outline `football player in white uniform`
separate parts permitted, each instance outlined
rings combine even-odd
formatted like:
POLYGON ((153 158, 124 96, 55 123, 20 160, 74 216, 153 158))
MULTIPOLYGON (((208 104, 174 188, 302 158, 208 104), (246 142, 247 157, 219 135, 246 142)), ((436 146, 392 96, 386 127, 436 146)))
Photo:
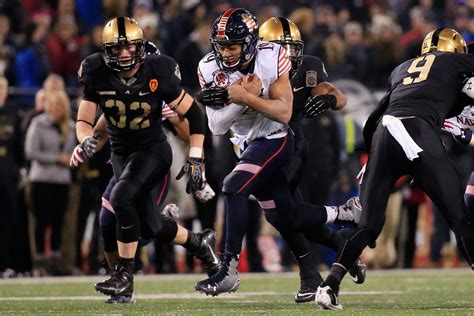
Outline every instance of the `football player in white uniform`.
MULTIPOLYGON (((213 52, 205 56, 199 63, 198 74, 202 89, 197 96, 197 100, 205 106, 210 129, 213 134, 221 135, 231 130, 234 136, 232 140, 240 149, 239 162, 230 174, 224 180, 223 191, 226 208, 226 227, 225 250, 220 270, 217 274, 196 284, 196 290, 214 296, 224 292, 231 292, 237 289, 240 281, 237 268, 241 246, 248 220, 248 211, 247 200, 250 195, 255 196, 265 213, 267 220, 280 231, 303 231, 328 222, 332 222, 346 210, 340 212, 338 207, 313 206, 306 204, 294 205, 292 199, 284 169, 293 151, 293 135, 287 124, 291 118, 293 97, 289 77, 291 66, 286 50, 278 44, 259 40, 257 19, 248 11, 240 8, 234 8, 226 11, 215 20, 212 28, 211 41, 213 52)), ((352 214, 344 219, 354 220, 352 214)))

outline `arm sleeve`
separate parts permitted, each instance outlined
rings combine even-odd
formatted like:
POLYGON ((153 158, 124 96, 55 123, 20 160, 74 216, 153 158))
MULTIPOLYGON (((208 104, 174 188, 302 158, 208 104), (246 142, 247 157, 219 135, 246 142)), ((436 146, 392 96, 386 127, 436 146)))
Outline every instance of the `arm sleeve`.
POLYGON ((232 104, 218 109, 210 107, 206 107, 206 112, 208 119, 208 124, 209 128, 214 135, 222 135, 226 133, 231 127, 235 121, 239 116, 245 112, 246 109, 247 108, 236 104, 232 104))

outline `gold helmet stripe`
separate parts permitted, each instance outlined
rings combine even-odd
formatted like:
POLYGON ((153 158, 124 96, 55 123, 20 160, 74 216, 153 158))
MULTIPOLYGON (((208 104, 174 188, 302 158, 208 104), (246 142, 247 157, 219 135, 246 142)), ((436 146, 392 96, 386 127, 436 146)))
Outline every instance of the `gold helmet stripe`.
POLYGON ((279 20, 281 24, 283 31, 284 40, 292 40, 292 37, 289 23, 287 19, 283 17, 278 17, 279 20))
POLYGON ((125 18, 123 17, 119 17, 117 18, 117 22, 118 36, 119 34, 118 39, 120 41, 125 40, 127 39, 126 35, 125 18))

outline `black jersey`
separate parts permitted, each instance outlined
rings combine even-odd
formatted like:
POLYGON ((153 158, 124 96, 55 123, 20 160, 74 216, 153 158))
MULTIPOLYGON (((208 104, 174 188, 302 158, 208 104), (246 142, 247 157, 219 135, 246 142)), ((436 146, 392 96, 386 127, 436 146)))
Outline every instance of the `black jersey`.
POLYGON ((396 116, 416 116, 424 119, 432 126, 436 128, 440 128, 444 120, 461 112, 465 105, 461 93, 463 82, 463 74, 474 70, 474 56, 469 54, 462 54, 442 52, 437 52, 423 55, 417 58, 406 61, 397 67, 392 73, 389 80, 391 94, 390 94, 388 106, 385 114, 396 116))
POLYGON ((291 84, 294 97, 293 102, 293 111, 291 119, 291 123, 297 123, 301 121, 303 110, 303 106, 308 97, 311 95, 311 90, 322 82, 326 82, 328 78, 323 62, 319 58, 312 56, 304 55, 302 64, 299 68, 294 78, 291 79, 291 84))
POLYGON ((128 84, 117 76, 117 72, 109 68, 105 63, 100 52, 87 57, 81 65, 82 69, 79 74, 81 82, 84 86, 84 100, 90 101, 99 104, 107 121, 107 130, 109 134, 112 152, 122 155, 148 148, 152 144, 166 140, 161 128, 161 114, 163 102, 169 103, 177 99, 182 91, 179 69, 173 58, 161 55, 148 55, 135 76, 129 80, 130 84, 128 84))

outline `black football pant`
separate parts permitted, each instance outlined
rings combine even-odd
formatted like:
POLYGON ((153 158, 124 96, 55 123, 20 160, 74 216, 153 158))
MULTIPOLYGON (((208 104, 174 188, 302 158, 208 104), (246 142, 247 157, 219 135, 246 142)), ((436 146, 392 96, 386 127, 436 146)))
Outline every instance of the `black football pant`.
MULTIPOLYGON (((291 194, 295 202, 299 203, 303 202, 298 186, 303 176, 308 159, 308 144, 305 138, 300 123, 290 125, 294 132, 294 151, 291 155, 286 168, 289 188, 291 194)), ((334 230, 326 226, 323 221, 319 228, 314 228, 304 233, 292 231, 284 230, 280 232, 290 250, 297 258, 304 255, 310 251, 306 241, 305 237, 313 242, 320 243, 332 249, 337 251, 339 238, 335 238, 334 234, 334 230)), ((276 215, 271 213, 266 212, 264 213, 270 215, 276 215)))
POLYGON ((339 250, 336 261, 347 268, 351 265, 367 245, 375 241, 382 229, 385 219, 385 212, 389 196, 398 178, 407 174, 412 175, 419 186, 424 190, 437 206, 455 234, 460 248, 471 266, 473 264, 474 254, 474 225, 468 218, 463 199, 463 188, 461 180, 455 167, 448 157, 439 135, 439 131, 434 129, 425 121, 419 118, 401 120, 404 126, 413 139, 423 150, 415 160, 409 161, 402 148, 380 122, 373 136, 372 145, 369 158, 361 187, 361 202, 363 210, 358 229, 347 238, 343 246, 339 250))
POLYGON ((173 230, 163 226, 165 222, 161 220, 160 213, 155 202, 155 198, 152 193, 153 188, 166 177, 170 168, 172 160, 172 154, 170 146, 167 142, 160 142, 151 146, 144 150, 134 152, 127 156, 120 156, 112 153, 112 165, 117 182, 111 191, 110 202, 117 216, 117 240, 126 243, 138 241, 140 236, 147 238, 154 236, 159 236, 161 232, 165 231, 166 236, 162 236, 162 239, 173 239, 176 233, 176 223, 168 223, 175 227, 173 230))
MULTIPOLYGON (((110 202, 110 195, 116 183, 115 177, 112 177, 109 182, 102 196, 102 204, 99 216, 99 222, 100 230, 102 237, 105 252, 113 252, 117 250, 117 231, 116 227, 117 221, 116 214, 110 202)), ((158 207, 153 209, 160 214, 162 204, 166 197, 169 189, 170 175, 169 173, 153 188, 151 193, 155 204, 158 207)), ((140 245, 144 245, 157 236, 146 236, 141 235, 139 241, 140 245)), ((140 226, 147 226, 146 218, 142 218, 140 226)), ((165 221, 170 220, 162 215, 160 220, 165 221)), ((143 233, 149 232, 152 230, 144 230, 143 233)))

